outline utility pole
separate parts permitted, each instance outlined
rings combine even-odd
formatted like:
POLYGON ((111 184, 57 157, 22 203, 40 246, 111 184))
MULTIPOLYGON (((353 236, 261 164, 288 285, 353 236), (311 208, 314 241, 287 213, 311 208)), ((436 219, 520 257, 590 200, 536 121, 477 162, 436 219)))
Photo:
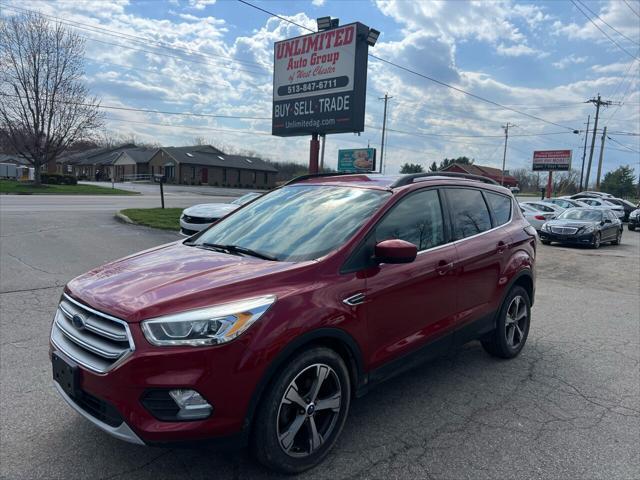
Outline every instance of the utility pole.
POLYGON ((606 125, 603 130, 603 133, 601 141, 600 152, 597 172, 596 183, 596 190, 598 190, 599 192, 600 186, 600 182, 602 166, 603 156, 604 149, 607 129, 606 125))
POLYGON ((512 127, 517 126, 508 122, 507 123, 503 128, 505 133, 505 139, 503 155, 503 159, 501 177, 501 185, 504 186, 504 173, 506 166, 506 156, 507 148, 508 136, 509 128, 512 127))
POLYGON ((588 189, 590 173, 591 169, 592 161, 594 151, 596 134, 598 125, 599 111, 601 106, 609 106, 613 103, 610 101, 602 101, 599 93, 597 97, 598 98, 589 100, 585 103, 592 103, 596 105, 596 113, 595 118, 589 158, 585 182, 585 189, 588 189))
POLYGON ((384 150, 385 138, 386 128, 387 108, 387 104, 389 99, 393 98, 388 95, 386 92, 384 98, 379 98, 379 100, 384 100, 383 126, 382 129, 381 149, 380 158, 380 173, 384 173, 384 150))
POLYGON ((579 187, 579 191, 583 191, 583 182, 584 170, 586 154, 587 141, 588 137, 590 120, 590 116, 589 114, 588 119, 586 125, 585 138, 583 152, 581 171, 579 187))
POLYGON ((321 153, 320 160, 319 173, 322 173, 324 170, 324 156, 325 152, 326 134, 322 134, 321 153))

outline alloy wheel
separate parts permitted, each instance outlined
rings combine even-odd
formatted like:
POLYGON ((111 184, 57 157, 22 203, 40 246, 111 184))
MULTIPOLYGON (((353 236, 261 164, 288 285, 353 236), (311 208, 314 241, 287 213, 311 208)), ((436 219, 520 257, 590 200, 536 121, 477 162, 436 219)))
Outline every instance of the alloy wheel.
POLYGON ((343 402, 342 395, 342 389, 338 375, 328 364, 315 364, 306 368, 297 374, 286 389, 280 403, 277 419, 277 433, 280 446, 285 453, 292 457, 306 457, 318 451, 330 436, 335 429, 343 402))
POLYGON ((596 249, 600 247, 601 240, 600 233, 596 233, 594 240, 593 247, 596 249))
POLYGON ((506 342, 509 348, 514 349, 518 348, 523 341, 527 326, 528 318, 528 311, 525 299, 522 296, 518 295, 511 300, 506 313, 505 328, 506 342))

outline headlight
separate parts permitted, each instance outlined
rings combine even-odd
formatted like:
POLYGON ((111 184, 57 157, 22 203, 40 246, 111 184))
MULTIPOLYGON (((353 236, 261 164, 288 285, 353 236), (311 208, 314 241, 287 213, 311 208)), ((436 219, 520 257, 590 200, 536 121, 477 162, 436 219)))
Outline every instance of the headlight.
POLYGON ((541 228, 544 231, 548 231, 549 229, 549 227, 547 223, 544 223, 541 228))
POLYGON ((583 226, 582 233, 590 233, 594 231, 595 230, 595 226, 593 225, 589 225, 584 227, 583 226))
POLYGON ((202 309, 194 310, 143 321, 141 325, 144 335, 151 344, 158 346, 209 346, 227 342, 239 336, 261 317, 276 300, 276 296, 272 295, 263 296, 202 309))

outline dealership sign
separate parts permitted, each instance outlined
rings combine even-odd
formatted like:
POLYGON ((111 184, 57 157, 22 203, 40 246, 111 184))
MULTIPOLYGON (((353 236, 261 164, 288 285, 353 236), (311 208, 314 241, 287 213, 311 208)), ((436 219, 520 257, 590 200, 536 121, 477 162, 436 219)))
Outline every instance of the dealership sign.
POLYGON ((572 154, 572 150, 548 150, 546 151, 534 151, 533 156, 533 171, 570 171, 572 154))
POLYGON ((366 38, 369 28, 360 23, 353 23, 335 28, 278 42, 274 46, 274 69, 272 131, 273 135, 282 136, 354 132, 364 131, 364 121, 368 48, 366 38))
POLYGON ((374 171, 376 167, 376 149, 372 148, 365 148, 361 149, 346 149, 338 151, 338 172, 344 172, 357 173, 374 171))

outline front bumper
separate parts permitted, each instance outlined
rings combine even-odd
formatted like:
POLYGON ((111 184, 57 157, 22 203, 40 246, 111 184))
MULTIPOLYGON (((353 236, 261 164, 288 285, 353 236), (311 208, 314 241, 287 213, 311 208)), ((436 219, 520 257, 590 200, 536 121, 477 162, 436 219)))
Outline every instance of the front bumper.
POLYGON ((541 240, 546 241, 572 244, 589 245, 593 244, 594 240, 594 236, 595 232, 581 234, 565 235, 541 230, 538 232, 541 240))
POLYGON ((213 223, 193 223, 185 222, 181 217, 180 222, 180 233, 183 235, 190 236, 195 234, 209 227, 213 223))
MULTIPOLYGON (((122 440, 137 444, 162 444, 239 437, 244 431, 251 398, 266 366, 256 365, 256 361, 240 366, 246 359, 247 345, 238 340, 222 346, 196 348, 170 347, 151 347, 145 339, 138 325, 130 324, 131 330, 136 343, 136 351, 114 369, 103 374, 94 372, 79 365, 78 397, 74 394, 73 398, 63 390, 54 379, 54 385, 63 398, 71 407, 96 426, 107 433, 122 440), (199 392, 213 408, 213 413, 206 419, 183 421, 164 421, 157 418, 142 403, 143 396, 150 391, 175 389, 176 388, 193 389, 199 392), (85 392, 95 404, 117 411, 116 423, 100 417, 93 405, 88 408, 81 398, 85 392)), ((67 359, 69 358, 54 345, 50 343, 50 352, 67 359)))
POLYGON ((634 216, 636 217, 631 217, 630 215, 628 223, 629 225, 630 226, 636 228, 640 228, 640 217, 634 216))

